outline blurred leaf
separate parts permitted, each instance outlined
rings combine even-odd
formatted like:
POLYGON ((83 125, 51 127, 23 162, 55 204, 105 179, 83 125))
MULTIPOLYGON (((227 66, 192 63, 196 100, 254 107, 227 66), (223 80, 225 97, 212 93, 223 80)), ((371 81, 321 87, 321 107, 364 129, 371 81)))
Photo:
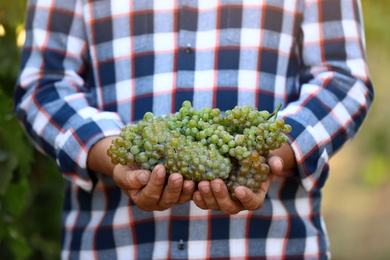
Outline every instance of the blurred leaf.
POLYGON ((11 97, 12 96, 15 83, 18 72, 19 67, 20 51, 16 44, 17 39, 16 31, 15 33, 16 28, 9 28, 6 24, 2 24, 6 31, 6 35, 0 38, 0 86, 4 93, 11 97))
POLYGON ((0 178, 0 196, 4 194, 7 188, 10 181, 11 181, 14 170, 16 169, 18 164, 17 159, 16 157, 10 154, 8 154, 4 151, 0 149, 0 167, 1 171, 0 178))
POLYGON ((17 168, 18 164, 16 156, 10 152, 8 148, 3 145, 7 142, 6 140, 10 136, 8 132, 8 124, 12 116, 10 116, 11 112, 11 103, 8 97, 4 93, 0 88, 0 126, 1 124, 0 131, 0 167, 1 171, 0 178, 0 196, 4 194, 7 188, 8 184, 12 178, 12 175, 15 169, 17 168))
MULTIPOLYGON (((8 120, 10 112, 12 111, 12 103, 10 97, 6 95, 6 94, 1 87, 0 90, 0 105, 1 103, 0 110, 0 124, 2 124, 6 121, 8 120)), ((1 84, 0 82, 0 86, 3 86, 2 82, 1 84)))
MULTIPOLYGON (((11 97, 8 97, 0 88, 0 142, 1 146, 0 148, 4 156, 9 157, 9 160, 20 159, 17 161, 18 173, 21 175, 27 176, 31 169, 31 164, 33 160, 33 147, 27 139, 27 137, 13 113, 13 109, 11 99, 11 97)), ((13 166, 14 161, 10 161, 7 167, 15 169, 16 165, 13 166)), ((0 162, 2 161, 0 157, 0 162)), ((1 188, 0 191, 1 194, 1 188)))
POLYGON ((7 124, 6 123, 6 128, 1 129, 3 130, 0 135, 2 135, 7 138, 0 139, 2 142, 2 146, 7 150, 9 154, 18 158, 18 169, 17 173, 22 176, 27 176, 31 169, 31 164, 33 161, 33 155, 34 157, 33 149, 34 149, 30 142, 28 141, 26 136, 20 126, 17 122, 15 118, 7 124))
POLYGON ((25 238, 20 234, 18 230, 11 226, 7 226, 7 233, 11 236, 3 243, 7 244, 8 250, 6 250, 11 252, 0 252, 0 259, 26 259, 30 256, 32 252, 27 242, 26 238, 25 238))
POLYGON ((29 189, 28 180, 24 178, 16 182, 13 182, 9 183, 8 188, 6 192, 3 197, 3 210, 5 210, 11 217, 15 218, 20 217, 23 212, 24 212, 27 201, 27 196, 29 189))
POLYGON ((24 0, 19 0, 17 1, 0 1, 0 23, 6 21, 11 25, 15 27, 19 24, 23 23, 24 19, 24 14, 26 10, 26 1, 24 0))

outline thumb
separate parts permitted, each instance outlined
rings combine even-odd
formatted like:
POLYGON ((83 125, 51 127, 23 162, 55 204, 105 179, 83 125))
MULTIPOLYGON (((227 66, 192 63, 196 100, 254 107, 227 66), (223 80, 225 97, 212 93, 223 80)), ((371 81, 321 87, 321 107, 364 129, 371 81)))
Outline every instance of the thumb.
POLYGON ((134 166, 124 165, 117 165, 114 169, 113 174, 113 178, 116 184, 121 188, 126 190, 135 189, 139 189, 145 186, 148 182, 150 178, 150 171, 132 167, 134 166))
POLYGON ((274 175, 281 176, 283 171, 284 166, 284 162, 282 158, 278 156, 272 155, 268 158, 268 164, 270 167, 271 173, 274 175))

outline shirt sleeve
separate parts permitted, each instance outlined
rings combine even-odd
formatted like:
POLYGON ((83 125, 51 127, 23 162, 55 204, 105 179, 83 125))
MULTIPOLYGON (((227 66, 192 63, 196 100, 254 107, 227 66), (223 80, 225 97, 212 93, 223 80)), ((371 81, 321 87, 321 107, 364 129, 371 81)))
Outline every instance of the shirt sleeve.
POLYGON ((82 13, 82 6, 79 0, 55 1, 35 0, 29 2, 27 11, 26 30, 26 41, 22 51, 22 57, 20 73, 14 94, 16 114, 31 139, 38 149, 56 160, 59 167, 65 178, 75 183, 86 190, 92 190, 94 183, 94 176, 87 169, 86 164, 88 152, 92 145, 105 136, 114 135, 119 133, 124 124, 117 114, 103 111, 99 104, 97 94, 91 91, 95 83, 89 72, 88 45, 85 35, 82 13))
POLYGON ((300 94, 298 99, 287 106, 282 112, 285 119, 293 128, 291 135, 291 145, 295 153, 298 165, 299 176, 305 189, 309 191, 321 188, 324 184, 328 174, 329 159, 336 152, 349 140, 354 137, 362 123, 371 105, 374 94, 368 71, 365 54, 365 46, 360 1, 348 1, 332 0, 330 1, 306 1, 301 30, 301 54, 303 70, 299 78, 300 94))

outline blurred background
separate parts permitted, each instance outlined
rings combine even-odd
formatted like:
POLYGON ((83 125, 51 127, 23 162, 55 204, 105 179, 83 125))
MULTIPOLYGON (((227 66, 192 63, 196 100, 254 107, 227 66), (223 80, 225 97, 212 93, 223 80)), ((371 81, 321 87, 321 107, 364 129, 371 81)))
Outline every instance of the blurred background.
MULTIPOLYGON (((366 33, 367 57, 376 92, 376 99, 365 123, 356 137, 331 159, 331 173, 324 190, 323 212, 329 234, 333 259, 339 260, 344 259, 390 259, 390 130, 389 126, 390 112, 386 102, 390 102, 390 65, 390 1, 376 0, 362 0, 366 33)), ((12 92, 18 70, 20 51, 24 38, 23 24, 25 16, 25 0, 0 2, 0 259, 59 259, 60 225, 63 181, 54 163, 34 150, 14 117, 12 110, 12 92)))

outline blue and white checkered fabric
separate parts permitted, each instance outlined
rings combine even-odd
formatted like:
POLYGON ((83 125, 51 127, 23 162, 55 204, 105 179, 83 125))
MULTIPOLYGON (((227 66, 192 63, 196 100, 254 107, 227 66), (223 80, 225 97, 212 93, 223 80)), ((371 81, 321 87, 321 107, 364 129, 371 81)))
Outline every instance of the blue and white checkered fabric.
POLYGON ((364 36, 359 0, 201 0, 197 1, 181 0, 98 0, 30 0, 26 24, 27 38, 23 51, 21 71, 15 93, 16 113, 38 148, 55 159, 69 184, 65 198, 63 225, 62 258, 67 259, 227 259, 326 259, 329 255, 329 247, 320 209, 321 191, 329 172, 328 159, 357 133, 372 102, 373 92, 365 58, 364 36), (103 137, 118 134, 125 124, 137 121, 148 111, 158 115, 176 112, 184 100, 190 100, 195 108, 218 107, 223 110, 246 104, 271 111, 281 102, 283 108, 280 114, 293 128, 290 139, 299 167, 294 177, 274 180, 262 209, 230 216, 215 212, 200 210, 192 202, 161 212, 143 212, 134 205, 109 178, 86 170, 86 159, 90 147, 103 137))

